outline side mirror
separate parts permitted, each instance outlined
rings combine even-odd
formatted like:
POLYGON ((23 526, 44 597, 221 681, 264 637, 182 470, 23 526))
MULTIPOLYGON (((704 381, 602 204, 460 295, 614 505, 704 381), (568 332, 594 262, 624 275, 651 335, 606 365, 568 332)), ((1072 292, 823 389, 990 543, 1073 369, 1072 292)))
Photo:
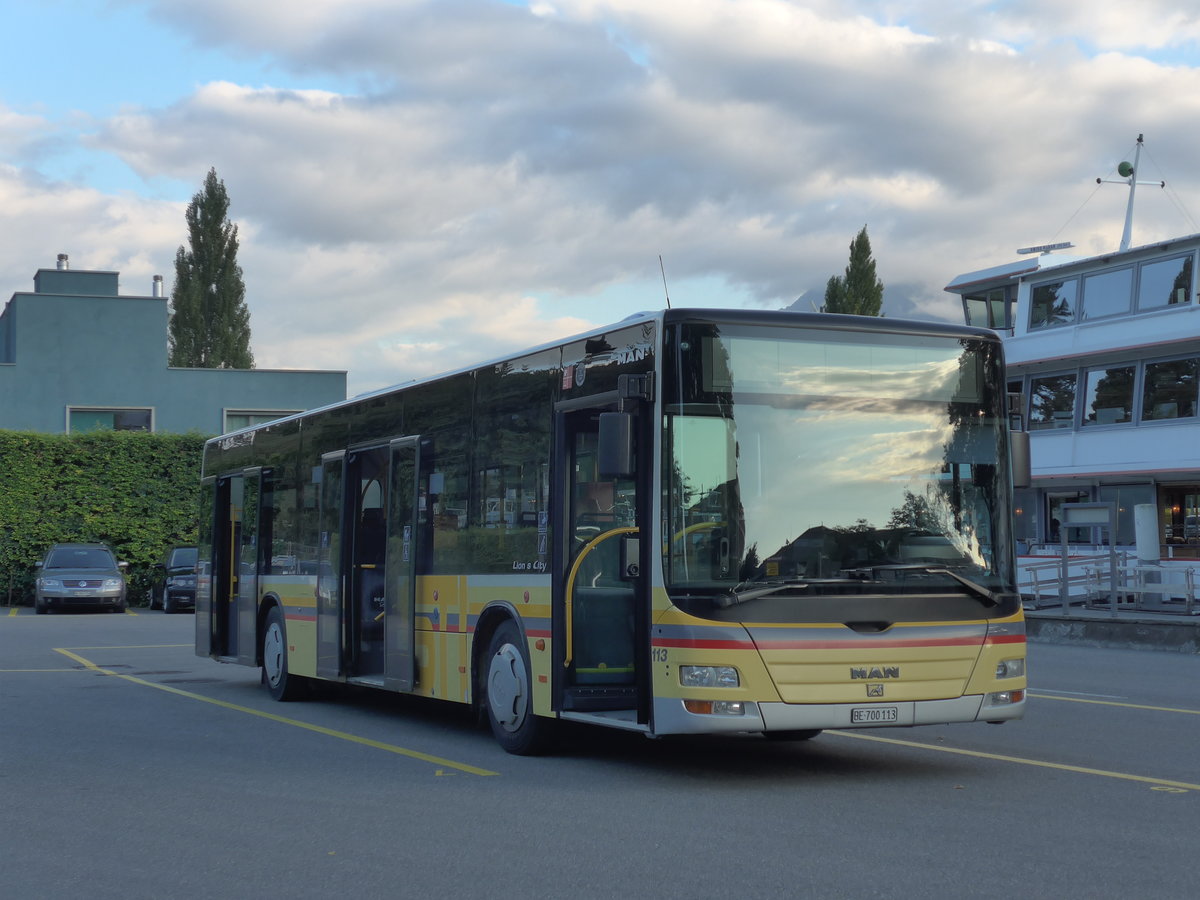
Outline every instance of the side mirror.
POLYGON ((1032 477, 1029 432, 1021 431, 1010 431, 1010 450, 1013 479, 1014 488, 1026 488, 1030 486, 1032 477))
POLYGON ((597 453, 597 467, 601 476, 614 478, 629 477, 634 474, 633 449, 633 415, 626 412, 606 412, 600 414, 597 453))

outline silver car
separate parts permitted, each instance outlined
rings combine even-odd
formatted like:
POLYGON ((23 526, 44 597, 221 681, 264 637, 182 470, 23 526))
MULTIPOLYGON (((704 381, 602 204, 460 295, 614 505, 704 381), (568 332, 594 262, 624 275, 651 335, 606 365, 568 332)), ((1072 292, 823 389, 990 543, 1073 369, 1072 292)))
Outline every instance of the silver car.
POLYGON ((124 572, 128 564, 117 560, 111 549, 102 544, 86 543, 65 543, 52 546, 42 561, 37 563, 38 575, 36 582, 35 610, 38 615, 53 610, 75 607, 97 609, 111 609, 117 612, 124 612, 126 608, 126 581, 124 572))

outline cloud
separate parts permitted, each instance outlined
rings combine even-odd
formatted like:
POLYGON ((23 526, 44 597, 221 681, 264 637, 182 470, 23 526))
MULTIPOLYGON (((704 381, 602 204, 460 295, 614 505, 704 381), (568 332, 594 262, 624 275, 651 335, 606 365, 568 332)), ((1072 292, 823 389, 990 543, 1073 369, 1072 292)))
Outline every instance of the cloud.
MULTIPOLYGON (((674 297, 700 284, 724 284, 747 304, 782 308, 803 294, 819 303, 827 278, 845 267, 849 240, 867 224, 890 314, 957 319, 961 308, 941 288, 960 272, 1007 261, 1015 247, 1067 238, 1089 253, 1116 247, 1126 197, 1120 186, 1096 187, 1143 131, 1155 149, 1142 168, 1161 166, 1178 199, 1196 190, 1190 148, 1200 136, 1198 70, 1142 51, 1195 44, 1195 18, 1151 1, 1175 29, 1121 24, 1109 14, 1063 2, 947 2, 920 4, 699 0, 648 4, 639 0, 557 0, 525 6, 479 0, 280 2, 166 0, 143 5, 157 21, 231 57, 261 57, 274 85, 211 80, 165 105, 129 104, 104 120, 76 125, 87 150, 116 158, 150 184, 165 178, 198 188, 209 166, 226 182, 239 232, 259 365, 346 368, 354 391, 430 373, 579 331, 594 316, 580 314, 581 303, 622 285, 657 285, 659 254, 667 261, 674 297)), ((52 181, 38 170, 33 146, 67 134, 0 109, 0 195, 12 234, 0 271, 21 281, 62 247, 135 283, 169 267, 183 236, 183 199, 163 203, 52 181)), ((1161 195, 1146 194, 1134 237, 1140 242, 1193 229, 1161 195)))

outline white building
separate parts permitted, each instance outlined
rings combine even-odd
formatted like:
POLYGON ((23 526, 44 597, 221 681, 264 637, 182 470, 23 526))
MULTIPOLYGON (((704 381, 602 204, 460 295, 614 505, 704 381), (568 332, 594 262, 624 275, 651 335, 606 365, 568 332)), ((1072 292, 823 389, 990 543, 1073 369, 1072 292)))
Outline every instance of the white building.
MULTIPOLYGON (((1010 393, 1018 394, 1030 434, 1033 486, 1018 493, 1016 535, 1025 556, 1059 553, 1063 503, 1112 502, 1118 511, 1114 544, 1132 553, 1135 544, 1134 506, 1155 505, 1161 558, 1193 560, 1200 556, 1200 306, 1195 280, 1199 234, 1089 258, 1068 257, 1049 250, 1012 264, 957 276, 945 289, 961 297, 967 322, 997 329, 1004 334, 1010 393)), ((1068 543, 1081 550, 1108 545, 1105 528, 1075 527, 1068 529, 1068 543)))

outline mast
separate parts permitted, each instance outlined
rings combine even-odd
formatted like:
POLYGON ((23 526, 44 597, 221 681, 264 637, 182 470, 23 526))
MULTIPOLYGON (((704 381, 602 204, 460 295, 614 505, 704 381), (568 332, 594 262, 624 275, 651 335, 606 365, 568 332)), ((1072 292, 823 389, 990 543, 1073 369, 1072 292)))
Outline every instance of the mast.
POLYGON ((1132 224, 1136 187, 1139 183, 1146 184, 1155 184, 1165 189, 1165 181, 1155 181, 1140 182, 1135 178, 1140 161, 1140 154, 1144 139, 1144 135, 1139 133, 1136 144, 1134 162, 1122 161, 1117 168, 1118 174, 1122 180, 1118 181, 1109 179, 1097 178, 1096 183, 1123 183, 1128 185, 1129 193, 1122 237, 1118 251, 1124 251, 1129 249, 1131 241, 1132 224))
MULTIPOLYGON (((1133 167, 1128 177, 1129 191, 1124 227, 1119 251, 1124 251, 1129 249, 1131 241, 1131 233, 1135 194, 1137 184, 1136 175, 1140 161, 1140 153, 1143 142, 1143 135, 1139 133, 1136 144, 1133 167)), ((1128 166, 1124 162, 1122 166, 1128 166)))

